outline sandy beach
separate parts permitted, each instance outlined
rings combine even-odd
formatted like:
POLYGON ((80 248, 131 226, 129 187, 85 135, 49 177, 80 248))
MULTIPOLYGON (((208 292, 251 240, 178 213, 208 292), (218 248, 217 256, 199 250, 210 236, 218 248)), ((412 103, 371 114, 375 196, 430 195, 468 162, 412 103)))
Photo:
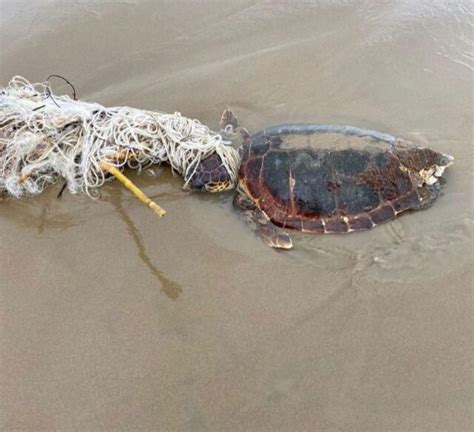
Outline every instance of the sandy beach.
MULTIPOLYGON (((282 122, 308 122, 350 125, 379 130, 454 156, 441 196, 429 210, 410 213, 365 233, 321 236, 293 234, 295 248, 287 253, 271 250, 253 234, 232 207, 232 193, 210 194, 182 191, 183 180, 162 166, 129 177, 169 212, 160 220, 115 182, 106 183, 98 200, 65 192, 58 200, 59 183, 37 197, 20 200, 0 198, 0 428, 5 431, 293 431, 424 431, 473 431, 473 220, 473 6, 468 0, 372 1, 114 1, 0 1, 0 6, 0 82, 3 87, 16 74, 36 83, 53 74, 61 74, 74 83, 79 98, 109 106, 124 105, 167 112, 180 112, 217 130, 221 111, 230 107, 251 132, 282 122)), ((59 80, 52 82, 57 94, 71 91, 59 80)))

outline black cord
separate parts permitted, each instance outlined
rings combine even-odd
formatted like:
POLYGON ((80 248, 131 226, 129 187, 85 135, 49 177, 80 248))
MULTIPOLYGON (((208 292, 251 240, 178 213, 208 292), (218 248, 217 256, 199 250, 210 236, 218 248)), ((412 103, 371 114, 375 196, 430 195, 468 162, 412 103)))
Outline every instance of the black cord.
POLYGON ((74 86, 71 82, 64 77, 60 75, 56 74, 52 74, 45 80, 48 81, 53 77, 61 79, 67 83, 72 88, 73 94, 73 100, 77 100, 75 87, 74 86))

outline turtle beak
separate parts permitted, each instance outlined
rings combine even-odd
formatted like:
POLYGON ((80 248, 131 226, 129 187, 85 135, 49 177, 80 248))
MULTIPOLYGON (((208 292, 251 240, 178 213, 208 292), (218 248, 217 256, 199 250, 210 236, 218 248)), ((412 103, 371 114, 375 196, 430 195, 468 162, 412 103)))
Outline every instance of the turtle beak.
POLYGON ((197 191, 202 191, 206 190, 206 188, 204 184, 200 185, 195 183, 188 182, 183 185, 183 190, 190 192, 197 191))
POLYGON ((183 187, 184 190, 189 191, 205 191, 207 186, 205 182, 203 180, 202 175, 196 174, 195 173, 192 177, 188 178, 183 187))

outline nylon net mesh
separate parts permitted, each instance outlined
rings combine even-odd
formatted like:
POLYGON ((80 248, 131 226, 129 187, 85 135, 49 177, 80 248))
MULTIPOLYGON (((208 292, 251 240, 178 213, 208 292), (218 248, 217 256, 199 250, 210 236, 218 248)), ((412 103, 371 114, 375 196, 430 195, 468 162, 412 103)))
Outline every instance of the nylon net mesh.
POLYGON ((97 196, 99 187, 110 178, 100 167, 102 161, 121 169, 127 167, 140 170, 152 164, 168 163, 173 171, 183 176, 186 184, 201 160, 215 153, 219 155, 231 178, 235 184, 240 160, 238 153, 222 135, 211 130, 197 120, 184 117, 178 112, 171 114, 125 107, 107 108, 99 104, 74 100, 66 95, 53 95, 49 83, 32 84, 22 77, 15 76, 6 87, 0 89, 0 194, 7 194, 18 198, 41 193, 46 186, 64 178, 71 193, 84 192, 92 197, 97 196))

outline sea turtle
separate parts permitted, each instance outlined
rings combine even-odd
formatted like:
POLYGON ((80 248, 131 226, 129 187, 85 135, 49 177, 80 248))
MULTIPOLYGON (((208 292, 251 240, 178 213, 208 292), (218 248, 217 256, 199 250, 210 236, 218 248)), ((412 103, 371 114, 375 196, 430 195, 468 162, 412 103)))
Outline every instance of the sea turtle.
MULTIPOLYGON (((317 234, 350 232, 369 229, 381 223, 389 221, 406 210, 417 210, 429 207, 440 194, 440 179, 446 168, 453 162, 453 157, 393 137, 384 133, 352 127, 309 124, 285 124, 265 129, 250 136, 244 129, 244 142, 240 149, 241 161, 234 204, 254 227, 257 234, 269 245, 276 248, 288 249, 292 248, 292 240, 284 228, 317 234)), ((191 189, 219 191, 233 187, 229 175, 223 166, 218 155, 214 154, 202 161, 189 181, 191 189)), ((228 130, 238 126, 238 120, 229 112, 225 112, 221 122, 228 130)))

